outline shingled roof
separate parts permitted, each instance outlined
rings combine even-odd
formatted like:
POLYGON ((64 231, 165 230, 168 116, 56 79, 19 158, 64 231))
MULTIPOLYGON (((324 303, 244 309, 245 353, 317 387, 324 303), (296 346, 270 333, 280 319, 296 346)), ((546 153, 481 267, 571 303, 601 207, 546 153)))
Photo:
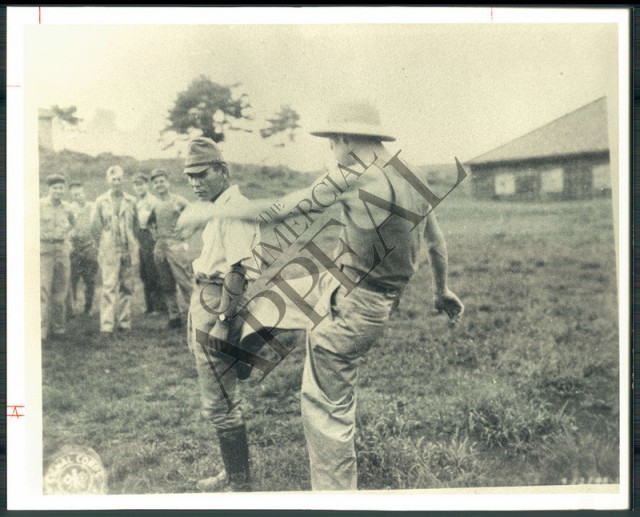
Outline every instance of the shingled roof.
POLYGON ((602 97, 518 138, 469 161, 470 165, 501 162, 511 162, 530 159, 581 154, 585 153, 604 152, 609 151, 606 97, 602 97))

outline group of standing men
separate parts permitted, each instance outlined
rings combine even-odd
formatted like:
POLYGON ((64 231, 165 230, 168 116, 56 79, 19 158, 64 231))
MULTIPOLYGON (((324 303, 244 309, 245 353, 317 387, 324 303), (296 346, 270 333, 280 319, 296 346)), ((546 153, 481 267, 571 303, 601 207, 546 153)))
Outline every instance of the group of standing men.
POLYGON ((146 313, 151 314, 166 310, 169 317, 169 329, 183 326, 177 296, 176 284, 188 303, 191 293, 193 276, 185 242, 175 237, 173 230, 180 213, 188 204, 184 198, 171 192, 167 171, 156 168, 149 176, 140 172, 133 178, 135 197, 123 191, 124 170, 118 165, 109 168, 105 175, 110 188, 93 202, 87 201, 82 183, 73 181, 69 186, 70 202, 66 202, 66 178, 58 173, 47 176, 48 194, 40 200, 41 316, 41 331, 43 339, 65 336, 67 319, 72 317, 80 280, 84 281, 84 314, 90 314, 93 303, 96 273, 100 270, 102 283, 100 302, 100 330, 103 336, 110 336, 115 331, 127 331, 131 329, 131 304, 135 266, 139 265, 139 272, 144 288, 146 313), (150 192, 150 185, 154 189, 155 195, 150 192))
MULTIPOLYGON (((319 280, 314 310, 324 313, 315 325, 281 326, 283 330, 307 330, 306 352, 301 391, 302 418, 309 459, 312 490, 356 490, 355 424, 358 370, 364 356, 380 338, 402 293, 419 266, 422 249, 426 249, 433 279, 434 307, 457 322, 465 306, 448 287, 446 242, 432 210, 440 200, 382 143, 396 140, 382 127, 377 109, 365 103, 336 104, 324 126, 310 133, 328 140, 338 168, 360 178, 367 171, 365 179, 340 189, 340 234, 335 259, 318 249, 312 254, 327 268, 319 280), (375 220, 370 208, 377 208, 375 220), (361 173, 353 167, 365 167, 361 173)), ((160 286, 172 322, 178 322, 175 283, 190 302, 188 323, 189 347, 195 359, 203 416, 217 436, 224 468, 214 476, 198 481, 197 488, 203 491, 247 491, 252 489, 247 433, 236 384, 250 374, 230 352, 229 345, 240 345, 247 329, 239 312, 251 278, 253 251, 261 236, 257 217, 275 203, 266 199, 248 201, 230 181, 227 165, 215 143, 207 138, 191 139, 183 171, 195 195, 204 203, 187 208, 186 200, 169 193, 166 171, 154 171, 151 176, 157 198, 150 197, 147 177, 135 175, 137 199, 122 192, 122 168, 115 166, 106 171, 111 189, 96 200, 90 224, 99 246, 98 259, 102 270, 101 331, 130 328, 131 262, 135 246, 140 246, 141 274, 148 304, 153 303, 152 283, 160 286), (203 252, 189 265, 184 237, 202 227, 203 252), (149 257, 152 244, 158 282, 149 279, 153 274, 149 257)), ((43 330, 48 310, 53 273, 47 268, 68 262, 66 239, 76 226, 74 214, 62 201, 65 187, 50 179, 50 195, 41 202, 43 258, 49 252, 55 260, 43 262, 43 330), (43 237, 55 230, 55 238, 48 242, 43 237)), ((301 200, 316 199, 316 189, 329 179, 328 175, 280 200, 281 220, 292 217, 301 200)), ((65 287, 53 305, 64 316, 65 287)), ((54 332, 64 331, 64 318, 53 322, 54 332)), ((458 162, 458 184, 467 175, 458 162)))

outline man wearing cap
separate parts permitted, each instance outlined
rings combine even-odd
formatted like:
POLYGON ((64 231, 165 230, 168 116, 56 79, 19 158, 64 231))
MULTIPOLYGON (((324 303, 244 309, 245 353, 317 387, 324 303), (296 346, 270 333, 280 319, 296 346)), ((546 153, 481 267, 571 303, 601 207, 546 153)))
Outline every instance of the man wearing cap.
POLYGON ((67 304, 70 276, 70 254, 71 248, 69 238, 75 223, 74 215, 70 206, 62 199, 65 193, 66 187, 65 177, 60 174, 51 174, 47 177, 48 195, 40 199, 40 257, 41 279, 41 333, 43 341, 49 337, 49 329, 54 337, 59 337, 65 334, 67 304))
POLYGON ((75 226, 71 236, 72 247, 71 258, 71 286, 69 299, 73 301, 77 300, 77 287, 81 278, 84 283, 84 314, 89 314, 92 308, 95 286, 95 278, 98 270, 97 253, 97 246, 92 232, 91 221, 94 204, 86 200, 83 184, 79 182, 72 182, 69 187, 72 208, 75 218, 75 226))
POLYGON ((118 165, 107 168, 106 177, 110 189, 96 199, 92 222, 93 235, 99 243, 98 258, 102 275, 102 288, 100 304, 100 329, 102 334, 108 336, 116 330, 127 331, 131 329, 131 300, 133 289, 133 276, 132 267, 133 257, 137 258, 138 248, 134 234, 135 218, 135 198, 123 191, 123 169, 118 165))
MULTIPOLYGON (((339 171, 336 175, 324 175, 309 188, 290 194, 278 201, 279 214, 272 217, 282 219, 300 213, 301 200, 313 200, 315 209, 335 205, 341 208, 340 221, 330 219, 331 226, 340 228, 337 250, 333 255, 322 250, 314 237, 323 232, 331 212, 315 217, 314 228, 304 229, 311 240, 304 248, 327 270, 317 283, 320 289, 319 300, 313 309, 314 323, 309 325, 301 398, 302 415, 310 462, 311 482, 313 490, 357 490, 357 473, 354 441, 355 429, 357 371, 365 353, 379 340, 404 288, 418 267, 421 249, 426 248, 433 278, 434 306, 440 312, 444 311, 455 323, 462 314, 465 307, 447 285, 447 253, 445 241, 432 210, 440 200, 428 188, 399 158, 399 152, 391 154, 383 143, 396 140, 382 127, 378 110, 367 102, 337 103, 331 111, 326 126, 311 133, 329 140, 339 171)), ((236 217, 250 221, 274 205, 274 200, 252 200, 251 207, 223 212, 213 209, 184 212, 177 227, 186 234, 208 217, 236 217)), ((458 183, 467 175, 458 162, 458 183)))
POLYGON ((168 180, 168 173, 162 169, 155 169, 151 174, 151 180, 157 199, 149 219, 149 224, 155 225, 156 241, 153 253, 164 301, 169 315, 169 328, 177 328, 183 326, 176 294, 176 283, 185 300, 189 304, 193 285, 193 272, 188 253, 188 244, 175 235, 175 224, 184 208, 189 204, 186 199, 179 195, 170 192, 170 184, 168 180))
POLYGON ((149 176, 143 173, 137 173, 133 179, 133 186, 136 197, 136 220, 135 233, 139 246, 139 261, 140 277, 144 287, 145 311, 149 315, 162 309, 162 291, 160 287, 160 282, 153 255, 155 244, 155 231, 149 220, 158 200, 149 190, 149 176))
MULTIPOLYGON (((246 428, 236 391, 238 377, 242 378, 242 372, 233 368, 223 376, 222 387, 217 380, 230 366, 230 357, 215 350, 216 344, 223 341, 239 344, 242 330, 241 318, 233 318, 248 278, 245 262, 252 258, 252 249, 259 240, 259 227, 256 223, 227 219, 206 220, 202 236, 203 245, 201 254, 193 263, 195 282, 189 310, 189 347, 194 355, 200 388, 202 415, 210 422, 218 437, 224 468, 217 476, 199 481, 196 488, 203 491, 229 490, 236 491, 251 491, 251 482, 246 428), (206 351, 198 334, 208 337, 213 348, 206 351)), ((231 185, 227 166, 220 151, 211 139, 200 137, 190 140, 184 171, 194 192, 201 202, 191 204, 196 210, 210 204, 222 210, 236 206, 246 205, 249 201, 241 194, 237 185, 231 185)))

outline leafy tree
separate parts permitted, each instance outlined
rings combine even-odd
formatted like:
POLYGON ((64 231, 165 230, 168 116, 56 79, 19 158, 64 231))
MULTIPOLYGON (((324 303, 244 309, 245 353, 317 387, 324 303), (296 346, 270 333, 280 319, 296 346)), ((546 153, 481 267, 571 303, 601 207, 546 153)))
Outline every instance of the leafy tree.
POLYGON ((51 106, 51 110, 56 118, 62 122, 67 124, 71 126, 75 126, 83 120, 75 116, 77 110, 77 106, 70 106, 66 108, 59 107, 58 105, 51 106))
MULTIPOLYGON (((272 118, 268 118, 267 121, 270 125, 266 128, 260 129, 260 135, 264 138, 269 138, 273 136, 284 132, 288 137, 291 142, 295 141, 295 136, 297 128, 301 127, 298 123, 300 117, 298 113, 288 105, 282 105, 280 109, 272 118)), ((275 144, 274 145, 282 147, 285 143, 275 144)))
MULTIPOLYGON (((242 119, 251 119, 251 106, 247 93, 236 97, 232 90, 240 86, 240 83, 228 86, 218 84, 212 81, 208 77, 201 75, 191 82, 186 90, 179 93, 174 105, 169 111, 168 118, 169 123, 160 133, 174 132, 180 135, 192 135, 196 132, 217 142, 223 141, 227 130, 242 130, 250 132, 251 131, 237 126, 237 122, 242 119)), ((167 146, 172 146, 173 142, 167 146)))

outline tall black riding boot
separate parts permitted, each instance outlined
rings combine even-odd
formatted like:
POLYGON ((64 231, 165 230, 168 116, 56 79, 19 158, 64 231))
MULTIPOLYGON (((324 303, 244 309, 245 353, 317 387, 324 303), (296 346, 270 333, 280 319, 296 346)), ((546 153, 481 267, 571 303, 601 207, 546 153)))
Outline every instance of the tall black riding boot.
POLYGON ((202 492, 244 492, 252 490, 251 484, 247 438, 245 425, 244 424, 235 428, 217 432, 219 440, 221 455, 224 465, 224 469, 215 476, 199 480, 196 485, 197 489, 202 492))
POLYGON ((252 490, 249 462, 249 454, 246 429, 244 424, 233 429, 218 431, 218 435, 221 454, 227 474, 230 487, 233 491, 243 492, 252 490))

